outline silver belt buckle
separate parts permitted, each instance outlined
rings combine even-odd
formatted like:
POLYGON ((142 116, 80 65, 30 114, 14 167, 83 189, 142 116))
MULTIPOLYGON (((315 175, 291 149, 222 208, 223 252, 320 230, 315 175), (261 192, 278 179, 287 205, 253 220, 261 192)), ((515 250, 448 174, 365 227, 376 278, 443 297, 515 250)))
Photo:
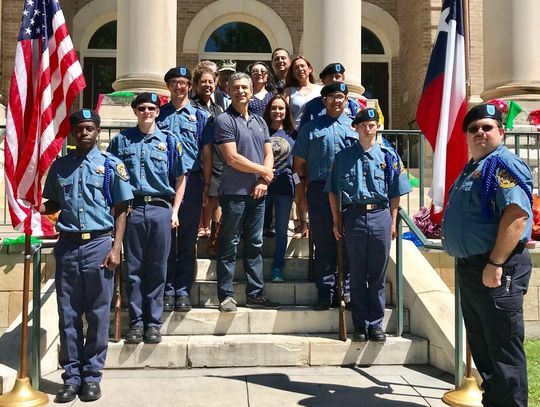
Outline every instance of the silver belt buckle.
POLYGON ((375 204, 366 204, 366 210, 370 210, 369 211, 376 209, 377 205, 375 204))
POLYGON ((144 196, 144 202, 147 203, 152 201, 152 196, 144 196))
POLYGON ((84 240, 89 240, 91 238, 91 234, 89 233, 82 233, 81 235, 81 239, 84 240))

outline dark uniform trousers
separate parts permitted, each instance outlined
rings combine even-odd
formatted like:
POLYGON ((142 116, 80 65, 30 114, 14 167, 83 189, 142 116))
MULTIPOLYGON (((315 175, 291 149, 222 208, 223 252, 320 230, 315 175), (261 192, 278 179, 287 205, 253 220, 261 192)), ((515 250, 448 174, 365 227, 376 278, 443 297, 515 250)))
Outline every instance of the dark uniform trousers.
POLYGON ((349 205, 344 212, 344 235, 350 270, 350 290, 353 324, 356 328, 361 329, 370 327, 381 328, 385 309, 385 283, 386 271, 391 243, 391 231, 392 219, 389 209, 380 209, 370 212, 355 205, 349 205))
POLYGON ((189 296, 190 291, 194 280, 194 276, 196 268, 196 246, 198 229, 202 205, 203 181, 201 171, 191 171, 186 174, 186 187, 183 200, 179 210, 179 216, 180 225, 177 229, 172 231, 171 252, 169 256, 169 261, 166 286, 165 291, 165 296, 189 296))
POLYGON ((171 241, 171 223, 172 207, 167 203, 161 200, 133 206, 132 211, 128 217, 124 242, 125 257, 128 269, 127 292, 129 299, 130 327, 139 326, 149 327, 154 326, 160 327, 163 310, 163 298, 167 269, 167 259, 169 254, 171 241))
MULTIPOLYGON (((307 190, 307 198, 309 218, 309 222, 313 238, 315 262, 314 263, 316 283, 319 298, 330 300, 338 300, 333 297, 336 281, 336 252, 337 248, 333 228, 332 214, 327 194, 323 190, 325 185, 325 181, 314 181, 309 183, 307 190)), ((345 277, 344 288, 345 297, 349 297, 349 277, 347 272, 345 277)), ((345 269, 348 270, 348 258, 345 254, 345 269)))
POLYGON ((493 407, 510 407, 515 406, 526 407, 528 394, 526 359, 523 345, 524 335, 523 310, 523 297, 527 290, 532 268, 529 252, 520 244, 503 268, 502 286, 495 288, 486 288, 482 282, 482 273, 490 253, 481 254, 457 260, 457 268, 461 293, 461 303, 468 340, 476 367, 483 379, 483 405, 493 407))
POLYGON ((112 246, 112 240, 110 236, 102 236, 88 241, 80 240, 79 234, 61 233, 54 251, 56 262, 55 280, 57 296, 59 319, 60 349, 59 363, 66 371, 61 375, 66 384, 80 385, 81 381, 88 382, 99 382, 101 378, 100 370, 103 368, 106 356, 109 336, 109 321, 110 307, 113 293, 114 271, 101 267, 102 263, 112 246), (84 341, 82 315, 84 314, 88 325, 86 339, 84 341))

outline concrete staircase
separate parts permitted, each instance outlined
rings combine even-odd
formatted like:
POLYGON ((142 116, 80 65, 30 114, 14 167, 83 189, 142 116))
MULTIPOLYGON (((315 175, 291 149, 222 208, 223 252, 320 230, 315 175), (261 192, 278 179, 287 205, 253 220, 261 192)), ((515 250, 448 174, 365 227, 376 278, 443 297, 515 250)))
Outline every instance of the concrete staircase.
MULTIPOLYGON (((285 283, 265 283, 265 295, 284 305, 280 310, 258 310, 245 308, 245 278, 241 259, 238 259, 235 278, 235 296, 240 306, 238 312, 231 314, 219 313, 216 289, 216 263, 206 255, 206 240, 199 240, 196 280, 191 293, 193 310, 186 313, 173 312, 164 314, 163 341, 159 345, 111 343, 107 358, 106 368, 159 368, 277 366, 367 365, 376 364, 429 364, 428 340, 409 335, 409 312, 405 309, 405 334, 402 338, 391 334, 396 330, 397 311, 392 306, 392 288, 389 282, 386 287, 388 306, 385 313, 384 328, 390 334, 385 344, 345 342, 338 340, 338 310, 312 311, 311 304, 316 300, 317 294, 314 283, 308 280, 308 239, 290 239, 284 269, 285 283)), ((274 239, 266 238, 263 249, 265 281, 269 281, 274 243, 274 239)), ((127 311, 123 310, 122 329, 123 335, 127 330, 127 311)), ((347 310, 347 326, 350 333, 353 328, 350 313, 347 310)))

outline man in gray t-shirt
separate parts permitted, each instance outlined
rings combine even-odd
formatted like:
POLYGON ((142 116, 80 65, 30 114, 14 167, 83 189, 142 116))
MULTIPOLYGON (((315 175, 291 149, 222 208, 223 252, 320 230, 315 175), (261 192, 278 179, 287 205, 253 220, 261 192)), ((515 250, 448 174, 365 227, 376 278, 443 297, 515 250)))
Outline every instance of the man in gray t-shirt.
POLYGON ((253 90, 251 78, 243 73, 236 73, 230 76, 228 84, 232 103, 225 112, 216 118, 215 123, 214 143, 218 146, 224 159, 224 166, 219 191, 222 210, 222 224, 218 244, 217 262, 218 294, 221 312, 236 312, 236 302, 234 298, 233 283, 238 243, 241 235, 244 240, 244 269, 247 275, 246 300, 246 307, 275 309, 281 306, 263 296, 264 280, 263 282, 262 234, 264 214, 264 200, 269 183, 273 178, 273 157, 268 128, 263 119, 249 113, 248 106, 253 90))

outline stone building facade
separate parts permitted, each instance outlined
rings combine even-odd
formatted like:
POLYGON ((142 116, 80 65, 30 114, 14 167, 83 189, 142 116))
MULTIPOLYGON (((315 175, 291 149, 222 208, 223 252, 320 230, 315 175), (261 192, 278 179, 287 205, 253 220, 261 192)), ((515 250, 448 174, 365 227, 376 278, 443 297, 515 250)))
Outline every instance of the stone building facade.
MULTIPOLYGON (((345 65, 349 82, 359 94, 364 89, 367 96, 380 101, 386 116, 386 127, 396 129, 416 128, 415 114, 439 19, 442 0, 159 0, 61 0, 63 10, 87 77, 89 88, 78 103, 93 106, 97 93, 106 91, 152 89, 167 92, 161 79, 164 71, 170 66, 181 64, 192 67, 202 59, 234 59, 246 62, 254 59, 269 60, 271 48, 282 47, 306 56, 314 65, 316 74, 327 63, 339 61, 345 65), (239 24, 257 34, 254 38, 263 38, 267 47, 254 53, 244 42, 221 44, 221 50, 212 39, 229 29, 238 30, 239 24)), ((534 0, 511 2, 504 0, 490 0, 488 13, 483 12, 485 0, 469 0, 470 23, 470 68, 471 102, 479 102, 483 95, 536 99, 540 91, 540 55, 517 44, 525 37, 534 41, 540 28, 533 20, 540 10, 540 4, 534 0), (502 62, 497 48, 503 40, 512 50, 505 56, 512 60, 502 62)), ((22 0, 0 0, 0 103, 6 104, 14 58, 14 52, 22 11, 22 0)))

